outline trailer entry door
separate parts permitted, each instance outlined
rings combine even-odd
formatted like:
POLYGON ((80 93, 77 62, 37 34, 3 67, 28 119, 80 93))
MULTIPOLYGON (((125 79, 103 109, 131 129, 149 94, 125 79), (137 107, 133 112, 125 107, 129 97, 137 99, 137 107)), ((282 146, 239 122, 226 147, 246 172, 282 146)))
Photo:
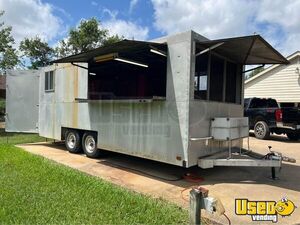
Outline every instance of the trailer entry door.
POLYGON ((5 126, 7 132, 15 132, 34 133, 38 133, 38 129, 39 93, 39 71, 28 70, 30 71, 8 71, 7 76, 6 99, 6 122, 5 126))

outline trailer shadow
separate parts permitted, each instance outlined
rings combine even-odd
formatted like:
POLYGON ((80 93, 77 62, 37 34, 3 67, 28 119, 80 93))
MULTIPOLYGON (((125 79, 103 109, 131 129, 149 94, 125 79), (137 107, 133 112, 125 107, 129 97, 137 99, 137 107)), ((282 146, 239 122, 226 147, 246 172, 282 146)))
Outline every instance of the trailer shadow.
POLYGON ((105 153, 98 163, 107 166, 114 168, 120 169, 131 173, 146 177, 163 182, 165 182, 176 186, 185 187, 183 188, 189 187, 190 183, 183 180, 183 175, 191 169, 185 169, 181 167, 176 166, 158 162, 150 160, 122 154, 118 153, 105 151, 105 153))
POLYGON ((136 174, 148 177, 152 179, 168 183, 183 188, 191 187, 197 185, 212 185, 225 183, 236 184, 263 184, 283 188, 300 192, 300 166, 295 164, 283 163, 281 170, 276 169, 276 174, 278 178, 275 180, 271 179, 271 169, 262 167, 217 167, 210 169, 202 169, 198 167, 184 168, 153 161, 116 153, 107 152, 106 156, 100 159, 98 163, 130 172, 136 174), (200 178, 204 178, 202 182, 192 182, 188 181, 183 178, 186 173, 191 173, 200 178))

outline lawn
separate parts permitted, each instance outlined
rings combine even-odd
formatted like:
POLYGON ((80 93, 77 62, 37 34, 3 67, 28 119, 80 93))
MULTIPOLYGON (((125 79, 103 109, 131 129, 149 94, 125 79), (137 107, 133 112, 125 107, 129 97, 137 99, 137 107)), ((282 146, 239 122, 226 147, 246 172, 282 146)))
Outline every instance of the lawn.
POLYGON ((5 99, 1 98, 0 99, 0 112, 4 112, 5 110, 5 99))
MULTIPOLYGON (((188 213, 187 211, 165 201, 159 199, 155 199, 139 194, 130 191, 97 178, 93 177, 43 158, 26 152, 10 144, 0 144, 0 224, 184 224, 188 223, 188 213)), ((23 141, 27 139, 21 135, 23 141)), ((35 135, 30 138, 35 139, 35 135)))
POLYGON ((6 133, 4 129, 5 128, 0 128, 0 144, 4 144, 4 143, 8 144, 12 144, 29 143, 38 142, 42 142, 46 141, 46 139, 38 136, 37 134, 30 134, 12 133, 6 133))

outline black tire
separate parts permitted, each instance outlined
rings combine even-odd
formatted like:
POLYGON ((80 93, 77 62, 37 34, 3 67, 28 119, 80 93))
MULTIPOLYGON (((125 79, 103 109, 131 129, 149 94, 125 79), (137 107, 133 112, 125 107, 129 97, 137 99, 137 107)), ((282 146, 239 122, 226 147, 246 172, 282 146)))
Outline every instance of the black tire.
POLYGON ((97 138, 95 133, 91 132, 85 132, 82 139, 82 144, 83 150, 87 157, 92 158, 98 158, 101 154, 101 149, 100 151, 97 147, 97 138))
POLYGON ((296 141, 300 139, 300 133, 293 132, 291 133, 287 133, 287 135, 288 139, 292 141, 296 141))
POLYGON ((80 133, 78 131, 74 130, 67 130, 65 136, 65 145, 69 152, 72 153, 78 153, 82 152, 81 139, 80 133))
POLYGON ((254 129, 254 133, 256 138, 265 140, 269 138, 270 136, 270 131, 268 126, 266 122, 264 121, 257 121, 255 124, 254 129))

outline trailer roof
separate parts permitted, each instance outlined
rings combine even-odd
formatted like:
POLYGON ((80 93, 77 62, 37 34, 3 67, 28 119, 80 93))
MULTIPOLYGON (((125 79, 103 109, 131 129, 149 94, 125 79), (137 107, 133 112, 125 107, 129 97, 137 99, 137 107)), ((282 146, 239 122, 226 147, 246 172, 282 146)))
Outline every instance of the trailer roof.
POLYGON ((290 62, 275 49, 265 40, 259 35, 253 35, 251 36, 247 36, 231 38, 215 40, 207 41, 197 42, 197 47, 201 49, 210 49, 219 54, 225 56, 234 61, 245 65, 264 64, 287 64, 290 62))
POLYGON ((89 51, 74 55, 72 55, 67 57, 52 61, 52 63, 71 63, 88 62, 92 61, 95 57, 102 55, 113 53, 121 53, 119 54, 131 52, 132 53, 137 53, 142 51, 143 50, 148 50, 152 48, 164 51, 168 50, 167 49, 167 45, 164 43, 158 43, 141 41, 129 40, 125 40, 127 39, 120 41, 106 46, 97 48, 89 51))

